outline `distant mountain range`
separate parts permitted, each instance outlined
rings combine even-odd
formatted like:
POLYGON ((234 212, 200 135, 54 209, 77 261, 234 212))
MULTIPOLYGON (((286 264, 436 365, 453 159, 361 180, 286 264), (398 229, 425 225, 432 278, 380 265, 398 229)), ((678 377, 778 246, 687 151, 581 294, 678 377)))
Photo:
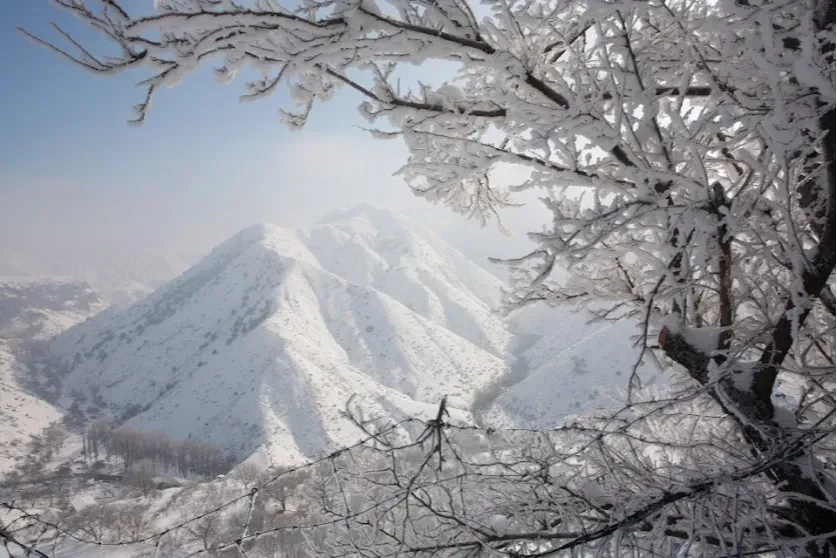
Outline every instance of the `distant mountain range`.
POLYGON ((290 230, 270 225, 257 225, 236 234, 187 271, 129 308, 108 310, 59 334, 49 345, 47 358, 36 369, 39 382, 79 421, 108 418, 142 431, 164 430, 170 437, 219 444, 242 460, 252 456, 285 463, 302 461, 358 439, 359 431, 342 414, 349 398, 368 415, 390 420, 434 414, 442 397, 447 396, 454 421, 490 421, 502 425, 549 425, 602 400, 601 391, 624 387, 637 354, 631 345, 632 324, 589 324, 584 316, 563 310, 530 309, 505 319, 494 311, 503 283, 432 232, 397 214, 366 205, 331 215, 310 229, 290 230))
POLYGON ((85 283, 95 290, 98 295, 112 305, 125 307, 143 298, 187 269, 199 259, 199 255, 188 253, 139 254, 134 251, 112 258, 103 257, 98 259, 88 258, 76 261, 61 260, 47 261, 8 251, 0 246, 0 276, 33 282, 50 281, 56 278, 64 278, 85 283))

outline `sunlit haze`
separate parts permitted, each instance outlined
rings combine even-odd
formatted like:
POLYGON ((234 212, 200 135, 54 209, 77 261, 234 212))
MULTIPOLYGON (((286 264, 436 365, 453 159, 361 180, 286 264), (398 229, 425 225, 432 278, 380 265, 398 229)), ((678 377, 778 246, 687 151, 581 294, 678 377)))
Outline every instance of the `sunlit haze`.
MULTIPOLYGON (((502 215, 512 237, 501 235, 493 225, 481 230, 478 223, 414 197, 401 178, 393 175, 408 159, 401 140, 377 141, 361 128, 369 127, 355 109, 360 97, 347 89, 330 102, 317 106, 308 126, 303 131, 290 132, 280 120, 278 108, 288 100, 285 91, 259 103, 238 103, 243 79, 219 88, 206 67, 176 88, 164 90, 155 101, 154 112, 142 127, 128 127, 132 104, 142 100, 143 91, 135 86, 142 74, 135 72, 108 79, 95 77, 34 45, 14 29, 19 26, 44 36, 53 36, 50 20, 66 25, 78 39, 96 39, 96 35, 43 0, 10 3, 2 20, 0 63, 0 122, 0 276, 39 273, 72 275, 73 265, 100 266, 108 262, 151 261, 162 257, 190 263, 239 229, 262 221, 289 227, 307 226, 333 210, 368 202, 387 209, 404 210, 483 263, 487 256, 520 256, 531 247, 523 233, 540 228, 533 215, 544 221, 537 209, 507 210, 502 215)), ((125 5, 147 11, 150 0, 132 0, 125 5)))

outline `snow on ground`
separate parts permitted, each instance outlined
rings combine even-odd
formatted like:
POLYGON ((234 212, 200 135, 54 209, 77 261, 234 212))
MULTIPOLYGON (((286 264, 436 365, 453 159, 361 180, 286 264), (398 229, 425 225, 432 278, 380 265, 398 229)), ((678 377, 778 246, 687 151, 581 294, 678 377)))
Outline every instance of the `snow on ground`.
POLYGON ((47 425, 61 418, 62 412, 52 405, 33 395, 21 386, 19 378, 25 373, 25 369, 16 357, 6 341, 0 341, 0 441, 0 475, 12 468, 17 460, 25 451, 30 436, 40 433, 47 425))
POLYGON ((49 424, 61 418, 62 412, 33 393, 27 383, 32 379, 28 361, 51 337, 99 312, 107 306, 86 283, 62 278, 48 278, 36 280, 15 278, 0 278, 0 441, 0 474, 8 471, 25 450, 29 437, 38 433, 49 424))
MULTIPOLYGON (((629 320, 622 320, 612 325, 590 324, 585 327, 575 322, 575 328, 557 327, 555 333, 539 339, 520 356, 529 363, 527 377, 514 384, 499 397, 483 419, 498 426, 551 428, 565 421, 568 416, 580 414, 597 406, 612 407, 618 392, 626 389, 634 367, 640 356, 640 348, 634 346, 634 339, 640 333, 635 323, 629 320)), ((644 385, 649 385, 661 379, 652 356, 647 354, 638 368, 638 373, 644 385)), ((558 324, 573 324, 570 318, 558 324)))

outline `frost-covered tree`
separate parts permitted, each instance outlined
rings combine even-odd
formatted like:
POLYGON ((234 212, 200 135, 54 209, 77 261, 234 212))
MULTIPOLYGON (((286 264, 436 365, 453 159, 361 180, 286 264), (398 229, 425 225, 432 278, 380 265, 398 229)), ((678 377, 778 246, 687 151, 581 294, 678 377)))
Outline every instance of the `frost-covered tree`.
POLYGON ((156 484, 154 478, 157 473, 157 469, 155 464, 151 459, 145 458, 138 461, 131 466, 127 478, 129 482, 141 490, 143 495, 147 495, 155 488, 156 484))
MULTIPOLYGON (((99 56, 61 30, 66 49, 32 38, 94 73, 106 75, 145 66, 147 94, 136 108, 136 124, 145 120, 157 89, 174 85, 202 64, 215 64, 215 76, 225 84, 247 66, 253 72, 242 101, 261 99, 286 86, 296 105, 281 112, 289 127, 303 126, 316 101, 326 101, 341 87, 362 95, 361 111, 380 138, 402 138, 411 153, 401 173, 416 194, 482 220, 491 219, 521 191, 535 191, 552 214, 551 222, 531 235, 538 248, 512 262, 513 280, 506 299, 509 309, 532 303, 597 303, 603 319, 631 314, 643 322, 642 353, 671 361, 691 382, 675 399, 682 420, 699 411, 704 431, 692 442, 675 428, 656 427, 656 436, 691 455, 677 475, 658 475, 641 439, 607 448, 602 464, 625 452, 626 473, 604 483, 618 500, 603 506, 582 495, 571 501, 579 540, 589 537, 598 522, 622 543, 654 536, 702 541, 681 552, 725 555, 765 551, 834 554, 834 502, 833 477, 834 379, 835 155, 834 0, 335 0, 303 0, 295 6, 270 0, 156 0, 154 15, 133 16, 115 0, 53 0, 105 35, 118 50, 99 56), (435 84, 403 85, 407 67, 436 61, 456 69, 456 76, 435 84), (517 186, 498 184, 495 171, 506 164, 526 169, 517 186), (631 506, 631 495, 658 498, 640 507, 631 506), (644 531, 652 517, 670 530, 644 531)), ((527 535, 508 520, 502 536, 450 518, 445 527, 482 542, 478 549, 506 555, 543 555, 544 545, 519 541, 547 540, 558 524, 547 520, 527 535)), ((357 554, 373 555, 378 540, 394 533, 382 515, 375 536, 353 544, 357 554)), ((636 410, 639 380, 632 376, 630 402, 636 410)), ((415 502, 417 486, 408 482, 404 503, 415 502)))

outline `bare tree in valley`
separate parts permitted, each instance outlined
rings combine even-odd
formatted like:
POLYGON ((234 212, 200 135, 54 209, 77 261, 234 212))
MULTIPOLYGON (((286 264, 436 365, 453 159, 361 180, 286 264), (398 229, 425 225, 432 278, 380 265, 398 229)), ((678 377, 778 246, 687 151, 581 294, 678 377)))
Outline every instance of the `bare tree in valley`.
POLYGON ((233 465, 229 457, 224 455, 220 448, 211 444, 204 444, 195 442, 171 440, 163 432, 139 432, 123 426, 113 430, 106 422, 96 422, 89 427, 84 437, 84 444, 86 456, 98 461, 99 455, 120 458, 126 469, 131 469, 139 461, 147 461, 153 464, 159 472, 165 473, 171 470, 181 474, 194 474, 207 477, 226 472, 233 465))
POLYGON ((226 83, 248 64, 261 75, 246 84, 245 100, 264 98, 287 86, 297 107, 282 113, 291 128, 304 125, 315 104, 344 87, 365 98, 359 108, 381 138, 401 138, 411 153, 401 173, 416 194, 486 221, 514 200, 514 191, 536 191, 553 218, 531 234, 538 248, 514 261, 506 305, 596 303, 602 320, 629 315, 642 323, 642 356, 658 358, 689 382, 681 391, 650 397, 631 373, 627 406, 616 415, 500 443, 479 456, 464 455, 443 416, 428 427, 420 448, 388 453, 377 469, 342 458, 319 497, 348 530, 333 529, 327 552, 340 556, 543 555, 597 551, 599 556, 648 555, 834 555, 835 155, 834 0, 737 0, 485 0, 301 0, 295 7, 270 0, 158 0, 155 15, 134 17, 116 0, 55 0, 105 36, 120 54, 102 57, 65 35, 69 51, 35 39, 97 75, 145 67, 146 96, 137 107, 136 123, 146 119, 154 93, 214 59, 216 78, 226 83), (449 61, 458 73, 445 83, 405 86, 401 66, 449 61), (528 173, 514 188, 495 182, 496 170, 513 163, 528 173))
POLYGON ((245 463, 236 467, 234 474, 235 478, 242 482, 248 488, 256 483, 262 475, 262 470, 257 466, 250 463, 245 463))
POLYGON ((186 531, 193 540, 198 542, 202 550, 209 552, 223 540, 221 538, 223 530, 223 519, 220 514, 212 513, 204 516, 207 511, 217 508, 224 503, 224 499, 222 495, 215 487, 210 486, 207 491, 201 502, 195 502, 193 505, 199 506, 194 509, 195 515, 202 516, 198 520, 193 522, 186 527, 186 531))
POLYGON ((154 477, 158 473, 157 468, 152 460, 147 458, 139 461, 130 467, 129 473, 127 479, 131 483, 135 486, 140 489, 143 495, 147 495, 154 490, 156 485, 154 477))
POLYGON ((44 459, 48 461, 52 459, 64 446, 69 434, 61 424, 57 423, 53 423, 46 428, 42 434, 43 442, 45 448, 44 459))

